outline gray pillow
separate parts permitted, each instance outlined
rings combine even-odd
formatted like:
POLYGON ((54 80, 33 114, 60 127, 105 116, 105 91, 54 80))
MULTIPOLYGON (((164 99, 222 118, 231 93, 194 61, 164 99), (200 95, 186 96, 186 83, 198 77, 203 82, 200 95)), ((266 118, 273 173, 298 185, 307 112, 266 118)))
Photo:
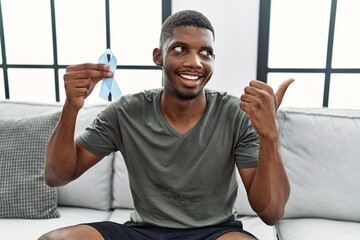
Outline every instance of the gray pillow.
POLYGON ((60 116, 60 112, 49 114, 37 117, 14 120, 4 120, 0 119, 0 218, 35 219, 39 219, 56 218, 60 216, 57 210, 57 192, 56 188, 50 188, 45 183, 43 174, 44 170, 45 153, 48 140, 60 116))
POLYGON ((358 171, 360 167, 360 150, 359 146, 360 140, 360 110, 353 110, 322 108, 285 108, 278 111, 278 120, 280 132, 280 148, 285 167, 290 181, 291 193, 285 211, 285 218, 324 218, 340 220, 360 222, 360 175, 358 171))

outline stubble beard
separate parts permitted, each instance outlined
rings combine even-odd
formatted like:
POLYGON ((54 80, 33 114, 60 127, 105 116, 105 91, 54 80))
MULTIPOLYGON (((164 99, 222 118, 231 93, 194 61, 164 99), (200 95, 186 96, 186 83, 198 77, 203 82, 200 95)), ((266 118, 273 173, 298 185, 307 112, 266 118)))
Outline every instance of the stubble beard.
POLYGON ((182 91, 168 83, 166 83, 165 86, 166 89, 169 90, 170 93, 181 99, 186 100, 191 100, 199 96, 203 91, 204 87, 203 87, 198 91, 194 91, 190 89, 187 89, 182 91))

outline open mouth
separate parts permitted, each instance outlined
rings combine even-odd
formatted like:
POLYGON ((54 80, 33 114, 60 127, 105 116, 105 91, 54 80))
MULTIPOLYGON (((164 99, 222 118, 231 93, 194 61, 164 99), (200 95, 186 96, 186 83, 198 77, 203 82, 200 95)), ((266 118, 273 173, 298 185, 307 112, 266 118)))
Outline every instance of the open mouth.
POLYGON ((195 81, 199 79, 201 77, 197 75, 194 75, 180 74, 179 75, 180 77, 184 79, 189 80, 195 81))

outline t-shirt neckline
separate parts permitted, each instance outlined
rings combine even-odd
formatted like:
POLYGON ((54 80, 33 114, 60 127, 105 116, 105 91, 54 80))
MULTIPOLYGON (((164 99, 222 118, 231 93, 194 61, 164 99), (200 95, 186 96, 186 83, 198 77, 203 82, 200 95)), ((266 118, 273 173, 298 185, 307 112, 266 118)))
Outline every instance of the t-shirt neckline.
POLYGON ((203 123, 204 120, 206 115, 208 114, 208 110, 209 106, 208 107, 209 101, 208 103, 208 98, 206 90, 205 89, 205 94, 207 105, 204 113, 200 120, 196 123, 194 127, 184 134, 179 133, 176 129, 175 129, 168 123, 163 115, 163 114, 160 107, 160 101, 163 89, 156 94, 154 101, 155 107, 155 108, 157 112, 157 116, 158 116, 160 121, 164 124, 169 131, 170 131, 176 136, 180 138, 186 138, 199 128, 200 128, 203 123))

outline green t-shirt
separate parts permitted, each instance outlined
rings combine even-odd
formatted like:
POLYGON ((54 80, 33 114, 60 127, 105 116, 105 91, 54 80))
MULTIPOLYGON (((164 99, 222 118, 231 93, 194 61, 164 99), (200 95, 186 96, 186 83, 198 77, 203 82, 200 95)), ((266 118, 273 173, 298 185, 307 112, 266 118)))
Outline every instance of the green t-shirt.
POLYGON ((180 134, 167 123, 160 110, 160 103, 161 89, 154 89, 131 95, 122 96, 117 102, 111 103, 77 139, 82 146, 99 156, 104 156, 118 150, 122 153, 128 170, 131 190, 134 202, 135 210, 131 217, 133 221, 174 228, 185 228, 206 226, 223 222, 234 216, 234 204, 237 193, 237 186, 235 164, 239 168, 251 168, 257 166, 258 156, 258 137, 245 112, 239 108, 239 98, 215 91, 206 90, 207 107, 204 115, 196 125, 186 134, 180 134))

